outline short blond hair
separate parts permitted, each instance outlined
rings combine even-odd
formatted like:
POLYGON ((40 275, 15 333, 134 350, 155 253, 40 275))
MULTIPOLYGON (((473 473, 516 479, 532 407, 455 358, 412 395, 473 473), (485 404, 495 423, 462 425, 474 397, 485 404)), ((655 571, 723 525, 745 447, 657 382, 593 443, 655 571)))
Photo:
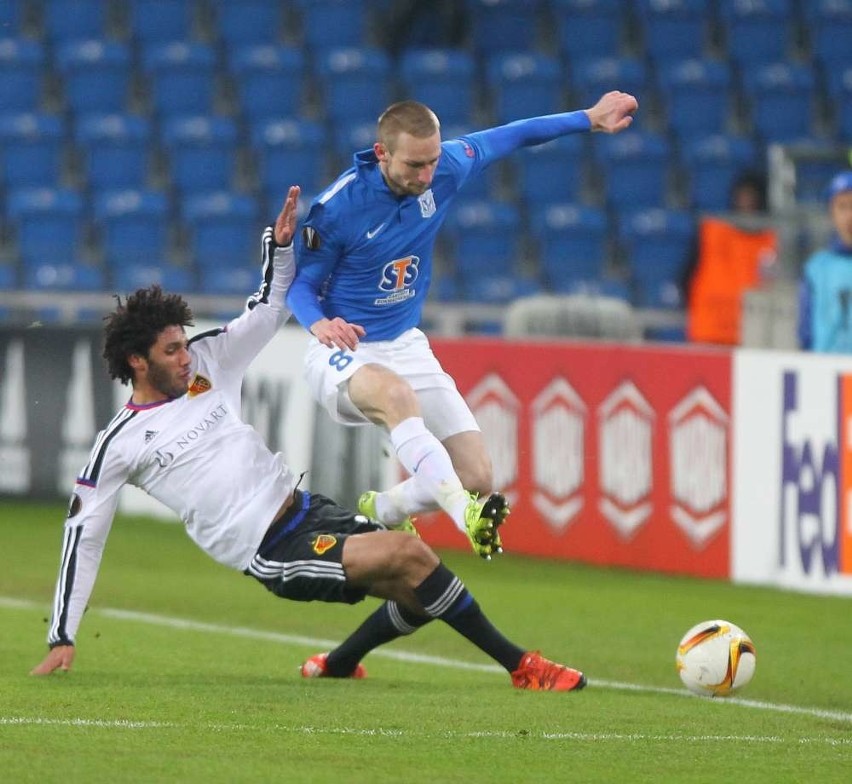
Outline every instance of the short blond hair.
POLYGON ((427 105, 411 100, 407 100, 392 104, 379 117, 378 124, 377 139, 390 152, 394 151, 396 141, 400 133, 407 133, 416 138, 427 138, 440 132, 440 123, 436 114, 427 105))

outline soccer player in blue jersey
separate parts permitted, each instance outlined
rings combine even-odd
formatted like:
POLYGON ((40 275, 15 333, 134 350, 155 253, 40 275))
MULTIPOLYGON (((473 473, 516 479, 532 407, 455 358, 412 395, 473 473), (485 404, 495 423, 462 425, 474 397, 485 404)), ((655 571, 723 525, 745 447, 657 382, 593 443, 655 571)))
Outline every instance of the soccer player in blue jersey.
POLYGON ((474 551, 486 559, 502 550, 498 527, 509 512, 503 495, 493 492, 492 467, 479 426, 451 377, 443 371, 418 325, 431 280, 433 249, 437 234, 457 193, 469 179, 478 176, 488 165, 519 148, 538 144, 572 133, 595 131, 617 133, 629 127, 639 104, 631 94, 609 91, 590 109, 521 120, 442 142, 438 117, 425 105, 411 100, 393 104, 380 116, 374 147, 355 154, 354 164, 313 200, 302 231, 296 274, 287 302, 300 323, 314 335, 306 355, 305 375, 314 395, 336 421, 349 425, 378 424, 388 431, 397 456, 411 477, 385 492, 367 491, 359 501, 359 511, 388 525, 413 531, 412 515, 442 507, 471 542, 474 551))

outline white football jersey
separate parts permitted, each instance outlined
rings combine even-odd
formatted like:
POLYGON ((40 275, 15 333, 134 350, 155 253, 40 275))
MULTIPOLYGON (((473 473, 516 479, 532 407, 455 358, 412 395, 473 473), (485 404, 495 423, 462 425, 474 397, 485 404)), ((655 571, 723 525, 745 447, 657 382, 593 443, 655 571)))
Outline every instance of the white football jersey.
POLYGON ((280 454, 272 454, 257 431, 241 420, 241 387, 246 368, 290 314, 284 307, 284 296, 293 276, 293 248, 274 248, 270 228, 264 235, 264 276, 261 291, 250 300, 245 311, 222 329, 196 335, 189 341, 193 376, 189 391, 181 397, 147 405, 126 404, 97 436, 90 458, 77 480, 68 511, 60 566, 48 643, 72 642, 94 585, 99 565, 123 484, 136 485, 178 514, 191 538, 209 555, 226 566, 241 570, 248 566, 273 518, 298 481, 280 454))

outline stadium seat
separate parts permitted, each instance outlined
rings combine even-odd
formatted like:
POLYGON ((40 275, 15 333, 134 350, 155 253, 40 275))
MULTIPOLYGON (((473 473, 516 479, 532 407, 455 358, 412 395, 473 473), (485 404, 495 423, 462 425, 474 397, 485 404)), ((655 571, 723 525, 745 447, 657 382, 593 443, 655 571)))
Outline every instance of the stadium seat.
POLYGON ((207 45, 183 42, 154 43, 144 48, 142 55, 142 64, 153 109, 161 117, 192 114, 208 114, 212 113, 216 91, 216 60, 213 50, 207 45))
POLYGON ((518 193, 523 203, 530 208, 549 202, 569 202, 581 200, 584 179, 585 157, 587 147, 585 137, 579 133, 556 139, 544 144, 522 148, 512 156, 509 162, 513 169, 518 193))
POLYGON ((193 14, 194 3, 183 0, 130 0, 130 28, 134 39, 137 44, 145 45, 154 42, 165 42, 186 41, 192 38, 193 14))
POLYGON ((578 281, 598 280, 602 278, 609 254, 609 224, 606 214, 603 210, 570 203, 554 203, 541 206, 531 211, 531 231, 538 248, 539 267, 542 278, 549 290, 559 292, 567 291, 578 281))
POLYGON ((730 68, 725 63, 703 59, 685 59, 661 66, 659 74, 660 91, 668 119, 668 124, 680 141, 700 135, 725 132, 732 103, 730 68))
MULTIPOLYGON (((520 216, 517 208, 505 203, 490 201, 471 201, 462 202, 456 205, 446 224, 446 235, 449 239, 454 257, 454 266, 461 281, 484 280, 489 277, 512 274, 520 257, 520 216)), ((469 282, 465 287, 470 288, 469 282)))
POLYGON ((852 4, 846 0, 812 0, 801 4, 810 40, 810 52, 814 59, 821 64, 825 72, 850 65, 850 41, 852 41, 852 4))
POLYGON ((106 281, 104 270, 98 265, 88 264, 66 260, 46 259, 31 259, 25 266, 22 283, 24 288, 37 290, 74 291, 100 291, 104 289, 106 281))
POLYGON ((492 99, 495 121, 500 124, 524 118, 555 113, 563 110, 561 68, 559 63, 554 57, 531 53, 511 53, 501 52, 488 59, 486 76, 492 99))
POLYGON ((301 16, 302 38, 303 44, 308 51, 319 52, 326 49, 345 47, 361 47, 366 43, 365 28, 367 15, 363 0, 296 0, 301 16))
POLYGON ((719 13, 723 28, 727 55, 746 71, 752 66, 765 63, 787 61, 792 40, 793 12, 791 0, 719 0, 719 13))
POLYGON ((708 0, 639 0, 635 4, 640 29, 644 40, 645 50, 656 65, 687 58, 701 58, 704 51, 709 33, 708 0))
POLYGON ((138 116, 123 114, 93 114, 82 116, 76 125, 75 140, 82 153, 86 184, 94 192, 113 189, 140 188, 145 186, 148 175, 152 134, 149 120, 138 116))
POLYGON ((645 94, 648 81, 647 69, 640 60, 630 57, 602 57, 578 62, 573 69, 572 89, 576 91, 581 106, 591 106, 605 93, 612 90, 619 90, 641 96, 645 94))
POLYGON ((142 190, 118 190, 101 193, 94 200, 94 221, 99 233, 101 250, 107 266, 113 269, 128 265, 158 263, 167 257, 169 241, 169 202, 162 192, 142 190))
POLYGON ((5 36, 15 37, 22 32, 25 18, 25 3, 29 0, 4 0, 0 5, 0 28, 5 36))
POLYGON ((45 33, 50 42, 55 43, 66 41, 89 39, 102 39, 107 37, 108 5, 107 0, 45 0, 43 7, 43 24, 45 33))
POLYGON ((57 115, 38 113, 0 114, 0 180, 8 188, 44 186, 54 186, 59 183, 62 172, 64 148, 66 134, 63 122, 57 115))
POLYGON ((279 120, 262 123, 252 129, 251 142, 257 164, 258 177, 262 190, 278 205, 289 184, 297 184, 306 192, 315 192, 327 184, 327 173, 323 164, 327 146, 325 129, 320 123, 304 120, 279 120))
POLYGON ((229 59, 229 71, 233 78, 237 99, 242 115, 251 126, 261 121, 285 119, 300 115, 305 90, 306 70, 305 56, 301 50, 293 46, 271 45, 251 45, 234 48, 229 59))
POLYGON ((507 51, 534 51, 536 47, 538 16, 541 5, 540 0, 462 0, 467 3, 473 50, 476 55, 488 59, 496 53, 507 51))
POLYGON ((743 87, 751 109, 751 119, 755 133, 765 142, 790 142, 800 140, 812 135, 812 122, 815 94, 815 79, 811 69, 804 66, 778 62, 749 69, 743 79, 743 87))
POLYGON ((213 266, 202 265, 198 270, 198 278, 199 290, 205 294, 224 296, 235 295, 246 297, 258 289, 260 284, 260 272, 258 264, 247 260, 233 260, 232 263, 213 266))
POLYGON ((737 177, 756 164, 757 152, 755 145, 750 139, 721 134, 717 134, 691 140, 684 147, 681 153, 685 170, 689 176, 688 196, 689 206, 695 210, 713 212, 722 212, 730 209, 731 189, 737 177))
POLYGON ((159 263, 154 260, 143 264, 129 264, 120 266, 112 270, 112 285, 120 293, 131 293, 139 289, 157 284, 170 293, 193 293, 197 288, 195 277, 192 270, 187 267, 168 263, 159 263))
POLYGON ((695 224, 692 216, 689 212, 653 209, 631 212, 622 216, 619 227, 619 236, 635 295, 634 304, 644 307, 661 308, 677 308, 683 305, 682 283, 686 270, 695 251, 695 224))
POLYGON ((75 259, 81 249, 84 235, 83 201, 79 193, 73 190, 56 188, 20 188, 10 192, 7 201, 7 214, 10 225, 14 227, 17 247, 23 262, 27 265, 46 259, 75 259))
POLYGON ((381 50, 372 48, 337 48, 322 53, 317 64, 317 76, 323 95, 323 104, 327 117, 332 123, 355 122, 367 120, 375 121, 390 102, 392 92, 391 65, 388 55, 381 50))
POLYGON ((420 101, 434 110, 443 124, 462 124, 471 123, 478 97, 474 58, 467 51, 448 49, 411 49, 403 52, 400 63, 400 73, 404 94, 409 98, 420 101))
POLYGON ((218 39, 223 43, 227 52, 232 52, 239 48, 263 45, 274 46, 278 44, 281 21, 281 4, 264 0, 213 0, 213 8, 215 12, 215 28, 218 39))
MULTIPOLYGON (((34 112, 40 109, 44 77, 45 57, 44 48, 37 42, 21 38, 0 38, 0 106, 5 111, 34 112)), ((5 28, 0 27, 0 34, 5 33, 5 28)))
POLYGON ((659 207, 665 206, 667 196, 670 143, 659 134, 637 131, 594 139, 593 149, 605 176, 605 191, 607 204, 614 209, 659 207))
POLYGON ((181 216, 189 234, 189 250, 196 269, 240 266, 255 262, 257 253, 257 240, 260 228, 257 202, 251 197, 222 191, 203 195, 191 196, 182 203, 181 216))
POLYGON ((617 0, 550 0, 551 11, 555 19, 555 32, 559 53, 573 63, 595 58, 608 57, 618 57, 621 51, 624 12, 622 3, 617 0))
POLYGON ((231 188, 235 172, 237 156, 237 127, 232 120, 220 117, 190 116, 168 120, 163 127, 162 141, 169 158, 169 170, 173 186, 182 194, 231 188))
POLYGON ((123 112, 126 108, 132 71, 131 55, 128 46, 115 42, 90 39, 79 41, 67 41, 58 47, 56 62, 62 78, 64 98, 67 106, 75 113, 90 112, 123 112))
MULTIPOLYGON (((541 293, 541 287, 536 281, 514 275, 466 275, 462 272, 459 290, 459 294, 464 301, 488 304, 507 304, 522 297, 541 293)), ((494 326, 489 326, 483 331, 494 332, 500 332, 501 323, 494 326)))

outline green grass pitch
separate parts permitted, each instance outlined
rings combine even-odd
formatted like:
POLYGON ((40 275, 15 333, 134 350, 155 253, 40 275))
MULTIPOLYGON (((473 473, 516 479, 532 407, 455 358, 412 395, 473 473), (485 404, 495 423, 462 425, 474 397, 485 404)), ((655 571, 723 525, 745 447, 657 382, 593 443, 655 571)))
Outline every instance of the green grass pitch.
POLYGON ((364 681, 303 681, 296 668, 305 657, 341 639, 377 605, 372 599, 354 608, 278 601, 252 580, 215 564, 195 548, 179 526, 120 516, 113 528, 91 606, 80 631, 74 671, 45 678, 27 676, 46 651, 44 638, 61 542, 62 507, 0 503, 0 780, 11 782, 260 782, 541 782, 850 782, 852 773, 852 600, 515 557, 508 554, 487 564, 467 553, 444 553, 446 563, 461 576, 491 618, 512 640, 587 671, 591 685, 580 694, 520 693, 480 652, 439 622, 373 653, 364 661, 370 676, 364 681), (735 699, 717 700, 688 697, 674 670, 674 650, 683 632, 697 621, 723 616, 745 628, 756 642, 758 658, 755 679, 735 699))

